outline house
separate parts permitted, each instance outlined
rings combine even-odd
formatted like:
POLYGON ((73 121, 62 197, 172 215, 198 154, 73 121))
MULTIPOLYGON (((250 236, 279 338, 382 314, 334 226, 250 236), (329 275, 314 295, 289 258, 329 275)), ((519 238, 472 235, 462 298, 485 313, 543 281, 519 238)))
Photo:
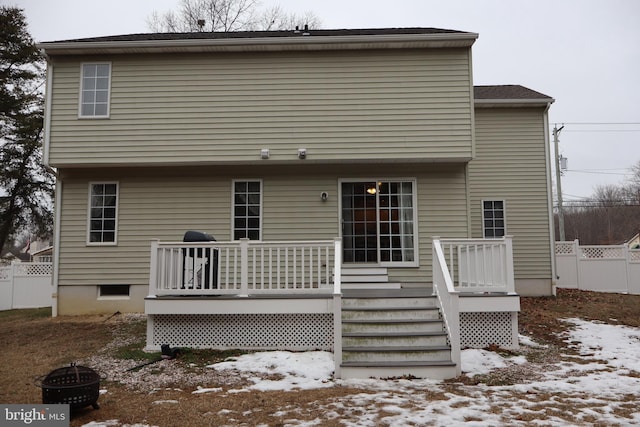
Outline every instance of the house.
POLYGON ((640 249, 640 233, 637 233, 627 241, 623 243, 627 245, 630 249, 640 249))
POLYGON ((427 28, 166 34, 138 34, 41 43, 48 60, 45 162, 58 170, 54 259, 55 315, 144 311, 148 316, 148 349, 167 343, 178 346, 309 349, 322 348, 335 351, 337 376, 404 375, 451 377, 460 372, 460 346, 517 346, 518 295, 551 295, 553 290, 551 187, 547 111, 554 99, 521 86, 473 86, 471 56, 475 33, 427 28))

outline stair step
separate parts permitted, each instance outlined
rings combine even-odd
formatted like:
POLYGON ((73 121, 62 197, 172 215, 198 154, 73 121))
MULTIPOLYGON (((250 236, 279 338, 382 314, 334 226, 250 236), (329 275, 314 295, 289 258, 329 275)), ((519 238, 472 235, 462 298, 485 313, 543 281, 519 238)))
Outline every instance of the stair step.
POLYGON ((374 322, 387 319, 402 320, 412 320, 417 319, 425 321, 442 321, 439 317, 439 311, 435 310, 416 310, 408 309, 386 310, 350 310, 342 310, 342 320, 359 320, 363 322, 374 322))
POLYGON ((342 311, 364 311, 369 312, 392 311, 436 311, 440 310, 436 307, 426 307, 417 305, 397 306, 368 306, 350 305, 344 306, 343 304, 342 311))
POLYGON ((342 343, 343 347, 376 348, 413 347, 446 346, 447 342, 447 336, 442 333, 426 333, 420 332, 416 333, 406 332, 399 334, 384 334, 386 335, 371 333, 343 333, 343 339, 342 343))
POLYGON ((341 276, 362 275, 387 275, 387 268, 381 267, 343 267, 341 270, 341 276))
POLYGON ((354 361, 348 362, 343 362, 340 366, 363 367, 394 367, 415 366, 413 367, 422 366, 456 366, 449 358, 444 360, 415 361, 411 362, 411 361, 401 363, 380 361, 381 362, 358 362, 354 361))
POLYGON ((440 334, 447 335, 443 332, 432 332, 424 331, 426 332, 419 331, 421 332, 395 332, 384 334, 374 333, 368 332, 364 332, 344 333, 342 337, 408 337, 425 336, 442 335, 440 334))
POLYGON ((362 333, 377 334, 377 335, 401 332, 406 333, 419 333, 444 334, 444 328, 442 322, 438 322, 426 321, 422 319, 418 320, 403 320, 390 319, 381 321, 377 320, 371 321, 363 320, 343 320, 342 331, 343 336, 347 334, 362 333))
POLYGON ((380 349, 373 349, 347 350, 343 349, 342 356, 343 363, 350 362, 365 362, 369 363, 382 362, 393 362, 397 363, 416 362, 426 362, 432 360, 445 360, 450 359, 451 355, 450 349, 444 345, 440 347, 434 347, 427 350, 423 350, 419 347, 413 350, 407 349, 394 351, 386 348, 380 349))
POLYGON ((455 377, 458 373, 456 365, 449 360, 435 360, 415 362, 405 361, 400 363, 392 362, 345 362, 340 367, 340 377, 344 379, 394 378, 408 377, 413 378, 426 378, 436 380, 443 380, 455 377))
POLYGON ((437 302, 436 298, 422 297, 394 298, 352 298, 343 296, 342 301, 342 308, 345 309, 359 308, 364 309, 381 309, 381 310, 405 307, 407 308, 412 307, 419 309, 437 309, 437 302))
POLYGON ((384 274, 384 275, 342 275, 341 281, 343 285, 347 283, 349 284, 354 283, 363 283, 372 282, 370 283, 388 282, 388 275, 384 274))
POLYGON ((353 346, 343 346, 343 352, 380 352, 391 353, 396 352, 400 353, 409 352, 425 352, 444 351, 450 350, 450 346, 443 345, 441 346, 383 346, 377 347, 369 346, 365 347, 353 346))
POLYGON ((433 298, 435 297, 429 289, 421 288, 399 288, 397 289, 387 289, 389 290, 382 289, 378 290, 372 289, 348 289, 343 292, 343 298, 411 298, 424 297, 433 298))
POLYGON ((346 290, 367 290, 374 289, 378 290, 389 289, 400 289, 401 285, 400 283, 384 281, 376 282, 371 281, 363 282, 346 282, 343 280, 341 285, 341 289, 346 290))

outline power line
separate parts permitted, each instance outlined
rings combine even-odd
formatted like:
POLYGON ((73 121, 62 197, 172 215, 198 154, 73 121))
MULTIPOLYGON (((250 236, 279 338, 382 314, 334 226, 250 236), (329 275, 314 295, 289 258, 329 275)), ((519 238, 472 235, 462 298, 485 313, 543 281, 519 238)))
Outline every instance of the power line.
POLYGON ((625 176, 633 174, 630 172, 625 173, 605 172, 600 172, 596 170, 582 170, 570 169, 566 169, 562 172, 571 172, 586 173, 590 174, 611 175, 625 176))
POLYGON ((565 125, 640 125, 640 122, 561 122, 561 121, 557 123, 561 123, 565 125))
POLYGON ((601 129, 587 129, 579 130, 581 129, 572 130, 568 129, 570 130, 565 130, 565 132, 580 133, 605 133, 615 132, 620 133, 629 132, 640 132, 640 129, 607 129, 609 130, 601 129))

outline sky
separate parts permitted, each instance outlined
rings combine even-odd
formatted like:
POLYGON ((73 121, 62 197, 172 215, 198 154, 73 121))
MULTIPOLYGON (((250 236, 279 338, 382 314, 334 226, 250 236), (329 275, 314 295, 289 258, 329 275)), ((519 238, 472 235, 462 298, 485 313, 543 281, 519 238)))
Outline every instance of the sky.
MULTIPOLYGON (((556 99, 549 112, 550 128, 565 126, 559 134, 559 153, 569 161, 561 181, 564 200, 569 201, 591 196, 597 186, 623 184, 633 165, 640 164, 640 27, 640 0, 392 0, 262 0, 263 7, 279 5, 287 12, 301 14, 309 10, 320 18, 323 28, 435 27, 479 33, 479 37, 473 47, 474 85, 520 84, 556 99)), ((148 32, 147 19, 154 11, 177 10, 178 0, 0 0, 0 4, 24 8, 32 37, 38 42, 121 34, 148 32)))
MULTIPOLYGON (((564 319, 568 327, 562 337, 578 354, 565 357, 557 363, 528 362, 525 355, 529 350, 544 347, 527 336, 520 335, 521 354, 498 353, 485 350, 469 349, 462 351, 462 372, 469 377, 492 373, 497 369, 521 373, 513 384, 489 386, 481 381, 476 384, 451 383, 447 386, 441 381, 421 379, 386 379, 338 380, 333 378, 333 353, 319 351, 301 352, 273 351, 248 354, 209 366, 213 370, 224 371, 247 380, 241 388, 206 387, 198 386, 193 394, 208 394, 221 403, 250 391, 263 392, 276 390, 289 391, 339 387, 364 389, 368 392, 343 393, 315 405, 324 418, 307 421, 298 418, 303 411, 287 399, 276 413, 288 426, 319 426, 338 419, 341 425, 363 427, 421 425, 449 427, 455 425, 484 426, 502 426, 506 416, 509 426, 535 425, 537 421, 547 426, 560 427, 595 425, 640 425, 640 414, 636 411, 627 418, 616 414, 636 405, 640 381, 640 355, 637 350, 640 328, 574 319, 564 319), (569 405, 571 409, 567 415, 558 406, 569 405)), ((149 427, 142 419, 129 425, 116 420, 102 420, 97 410, 96 419, 82 427, 149 427)), ((217 414, 224 414, 230 424, 239 425, 251 415, 251 410, 242 413, 229 409, 223 409, 217 414)), ((177 388, 179 399, 164 399, 161 395, 152 404, 178 408, 185 392, 177 388)), ((109 394, 108 384, 100 393, 109 394)), ((168 365, 174 362, 167 360, 158 363, 168 365)))

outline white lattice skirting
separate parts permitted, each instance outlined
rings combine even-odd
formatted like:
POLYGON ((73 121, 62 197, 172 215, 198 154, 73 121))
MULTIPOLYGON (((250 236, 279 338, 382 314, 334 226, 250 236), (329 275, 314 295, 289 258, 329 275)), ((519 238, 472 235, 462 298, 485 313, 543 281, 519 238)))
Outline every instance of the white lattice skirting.
POLYGON ((292 350, 296 351, 311 350, 324 350, 331 351, 333 347, 333 315, 324 313, 313 313, 309 314, 247 314, 209 315, 205 314, 193 315, 182 314, 178 315, 149 315, 148 334, 147 344, 149 348, 159 349, 162 344, 168 344, 173 347, 232 349, 292 350))
POLYGON ((461 348, 484 348, 490 345, 494 344, 506 349, 518 349, 518 343, 517 318, 517 313, 513 312, 466 312, 460 313, 461 343, 461 348))

